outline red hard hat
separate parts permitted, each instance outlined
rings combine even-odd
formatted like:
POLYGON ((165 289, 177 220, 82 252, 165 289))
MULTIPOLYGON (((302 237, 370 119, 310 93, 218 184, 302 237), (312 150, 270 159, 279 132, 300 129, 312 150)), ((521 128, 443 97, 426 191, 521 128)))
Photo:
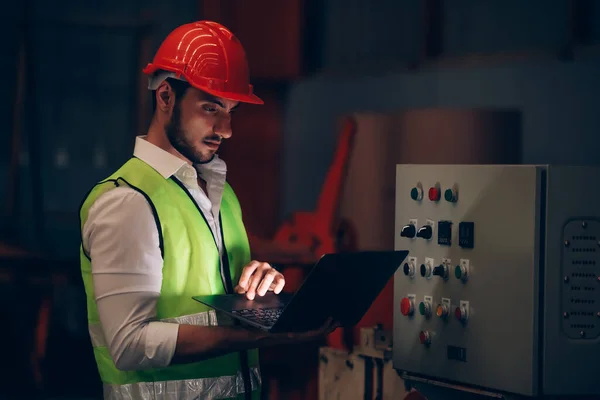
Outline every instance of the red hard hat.
POLYGON ((153 61, 147 65, 143 72, 154 77, 150 78, 149 89, 155 89, 165 78, 170 76, 185 80, 195 87, 212 95, 231 100, 255 104, 265 104, 260 98, 253 94, 253 88, 249 81, 249 69, 245 51, 237 37, 230 30, 218 23, 209 21, 200 21, 182 25, 171 32, 162 43, 154 57, 153 61), (167 74, 154 75, 158 71, 167 71, 167 74))

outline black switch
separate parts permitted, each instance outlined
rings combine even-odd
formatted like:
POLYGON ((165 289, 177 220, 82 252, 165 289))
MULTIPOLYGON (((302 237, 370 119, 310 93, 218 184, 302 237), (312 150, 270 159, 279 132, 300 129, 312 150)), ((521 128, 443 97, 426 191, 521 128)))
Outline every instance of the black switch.
POLYGON ((452 222, 450 221, 439 221, 438 224, 438 244, 441 245, 451 246, 452 226, 452 222))
POLYGON ((434 267, 433 271, 433 275, 436 275, 446 279, 448 278, 448 268, 447 266, 442 264, 443 265, 441 265, 434 267))
POLYGON ((459 222, 459 246, 463 248, 467 248, 471 249, 474 248, 474 222, 459 222))
POLYGON ((414 238, 416 233, 416 229, 414 225, 412 224, 408 224, 410 225, 405 225, 401 230, 400 237, 414 238))
POLYGON ((418 237, 429 240, 432 238, 432 227, 429 225, 425 225, 419 229, 416 235, 418 237))
POLYGON ((408 263, 405 263, 403 267, 403 271, 406 276, 410 276, 410 277, 414 276, 414 266, 407 262, 408 263))

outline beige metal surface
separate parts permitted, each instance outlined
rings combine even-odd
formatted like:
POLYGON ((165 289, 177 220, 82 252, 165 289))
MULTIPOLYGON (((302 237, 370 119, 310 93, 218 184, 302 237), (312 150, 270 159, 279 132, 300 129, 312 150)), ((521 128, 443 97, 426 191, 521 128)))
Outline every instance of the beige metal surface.
POLYGON ((329 347, 320 348, 319 383, 319 400, 344 400, 363 399, 366 385, 365 371, 368 370, 368 365, 372 365, 372 372, 369 376, 369 384, 372 389, 372 398, 380 400, 404 399, 408 393, 405 389, 405 383, 393 367, 391 359, 391 348, 387 345, 391 340, 391 331, 380 331, 373 328, 361 328, 361 345, 355 347, 352 353, 329 347), (377 364, 381 365, 381 381, 377 377, 377 364), (382 397, 377 397, 379 392, 382 397), (378 382, 382 382, 381 386, 378 382))

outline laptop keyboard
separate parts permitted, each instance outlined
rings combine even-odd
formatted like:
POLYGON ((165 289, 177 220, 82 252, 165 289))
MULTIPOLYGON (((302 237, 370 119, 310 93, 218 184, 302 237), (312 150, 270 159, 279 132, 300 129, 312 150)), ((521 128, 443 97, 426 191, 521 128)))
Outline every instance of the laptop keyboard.
POLYGON ((281 314, 284 308, 266 308, 264 309, 247 309, 233 310, 234 315, 235 314, 253 321, 265 326, 272 326, 277 320, 281 314))

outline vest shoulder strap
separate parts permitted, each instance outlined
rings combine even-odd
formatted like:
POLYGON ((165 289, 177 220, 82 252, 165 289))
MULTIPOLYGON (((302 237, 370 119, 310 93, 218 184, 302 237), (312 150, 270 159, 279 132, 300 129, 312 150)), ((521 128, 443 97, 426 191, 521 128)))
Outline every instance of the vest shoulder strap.
MULTIPOLYGON (((164 242, 161 224, 155 205, 151 199, 151 197, 156 190, 160 190, 160 183, 157 178, 164 179, 155 170, 139 159, 132 157, 108 178, 95 184, 85 195, 80 206, 79 218, 81 235, 91 207, 98 198, 109 190, 122 186, 126 186, 134 190, 143 195, 150 207, 157 227, 161 255, 164 260, 164 242)), ((88 260, 90 256, 83 251, 88 260)))

